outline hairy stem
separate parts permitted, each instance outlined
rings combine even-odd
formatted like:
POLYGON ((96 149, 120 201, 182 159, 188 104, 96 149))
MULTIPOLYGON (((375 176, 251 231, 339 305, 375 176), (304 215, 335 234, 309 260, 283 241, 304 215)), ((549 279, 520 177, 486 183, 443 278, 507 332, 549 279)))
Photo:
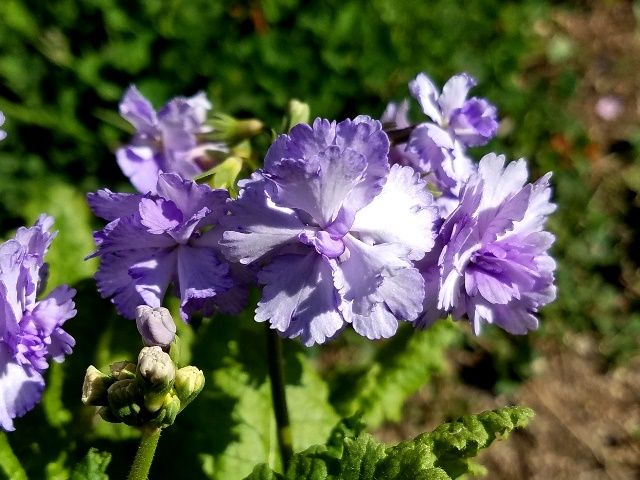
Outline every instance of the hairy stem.
POLYGON ((161 432, 160 428, 147 429, 143 427, 141 441, 129 474, 128 480, 146 480, 150 469, 161 432))
POLYGON ((288 467, 293 453, 292 438, 287 404, 286 399, 284 372, 284 362, 282 348, 282 341, 275 331, 270 328, 267 323, 267 353, 272 396, 277 429, 277 435, 284 471, 286 471, 288 467))

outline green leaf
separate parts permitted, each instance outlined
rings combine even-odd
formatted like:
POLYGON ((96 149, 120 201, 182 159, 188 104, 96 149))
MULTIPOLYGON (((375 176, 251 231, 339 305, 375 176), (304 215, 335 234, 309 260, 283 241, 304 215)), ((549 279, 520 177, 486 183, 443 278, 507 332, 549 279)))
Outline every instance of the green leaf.
POLYGON ((243 165, 243 162, 241 158, 236 156, 231 156, 208 172, 211 176, 207 183, 213 188, 221 188, 229 190, 232 195, 235 195, 236 189, 235 184, 243 165))
MULTIPOLYGON (((470 460, 480 449, 488 447, 496 438, 504 437, 514 429, 525 427, 533 416, 532 410, 524 407, 507 407, 502 409, 462 417, 455 421, 443 424, 430 433, 426 433, 392 447, 388 447, 374 439, 371 435, 358 431, 361 424, 358 417, 343 420, 333 432, 327 445, 316 445, 294 455, 284 478, 288 480, 374 480, 378 479, 393 480, 452 480, 464 474, 478 472, 482 468, 470 460), (336 448, 335 443, 340 438, 342 442, 342 448, 336 448), (358 428, 345 428, 349 423, 358 425, 358 428)), ((259 465, 245 480, 268 480, 282 478, 268 471, 266 465, 259 465)))
POLYGON ((71 473, 70 480, 108 480, 108 476, 105 472, 111 460, 111 454, 107 452, 102 452, 94 448, 91 448, 83 460, 79 463, 76 466, 71 473))
POLYGON ((339 412, 345 415, 349 415, 357 411, 362 412, 364 421, 372 428, 376 428, 384 421, 399 421, 402 416, 402 409, 406 398, 426 384, 434 373, 442 371, 446 367, 445 356, 446 349, 453 345, 460 337, 459 331, 451 321, 441 321, 426 330, 418 331, 411 329, 402 330, 378 351, 372 364, 368 365, 364 374, 360 374, 355 382, 345 378, 337 378, 335 383, 343 386, 341 391, 335 392, 334 398, 339 412))

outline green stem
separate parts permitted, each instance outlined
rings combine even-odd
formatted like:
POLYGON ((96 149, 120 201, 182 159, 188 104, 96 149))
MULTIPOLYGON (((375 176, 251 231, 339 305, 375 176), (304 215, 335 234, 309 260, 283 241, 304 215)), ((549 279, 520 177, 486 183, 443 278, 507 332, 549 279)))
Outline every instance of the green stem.
POLYGON ((284 372, 284 362, 282 350, 282 341, 275 331, 267 326, 267 348, 268 362, 272 396, 277 429, 277 435, 283 466, 284 473, 287 471, 293 453, 292 438, 286 398, 284 372))
POLYGON ((128 480, 146 480, 150 469, 161 432, 160 428, 147 429, 143 427, 141 441, 129 474, 128 480))

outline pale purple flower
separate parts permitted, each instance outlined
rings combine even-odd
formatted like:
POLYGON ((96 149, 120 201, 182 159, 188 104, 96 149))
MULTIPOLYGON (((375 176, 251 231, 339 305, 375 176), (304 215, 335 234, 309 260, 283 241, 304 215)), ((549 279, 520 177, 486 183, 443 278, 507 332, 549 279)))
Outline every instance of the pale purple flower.
POLYGON ((621 115, 624 109, 624 105, 620 97, 615 95, 605 95, 607 96, 600 97, 596 103, 595 110, 598 116, 605 121, 613 121, 621 115))
POLYGON ((323 343, 351 323, 356 332, 369 338, 389 337, 395 333, 399 320, 414 321, 422 309, 423 279, 412 262, 421 258, 433 245, 433 224, 437 214, 425 184, 411 168, 388 164, 389 141, 379 122, 364 116, 336 123, 316 118, 312 126, 299 124, 287 135, 280 135, 266 154, 264 169, 242 184, 240 196, 230 207, 231 215, 222 220, 226 230, 220 245, 230 260, 262 267, 257 280, 265 286, 254 318, 260 322, 268 321, 283 337, 301 337, 304 344, 323 343))
POLYGON ((217 307, 224 311, 237 313, 242 307, 245 289, 234 285, 229 266, 219 254, 218 243, 220 232, 215 226, 226 213, 228 194, 225 190, 212 190, 208 185, 199 185, 174 173, 161 173, 157 181, 156 194, 125 194, 102 190, 88 195, 89 204, 96 215, 110 222, 104 229, 94 234, 98 250, 93 255, 101 258, 101 264, 96 276, 99 291, 103 297, 111 299, 120 314, 131 319, 135 318, 136 306, 160 307, 169 284, 173 282, 177 295, 181 298, 180 309, 181 318, 185 321, 197 310, 208 316, 217 307))
POLYGON ((18 229, 15 238, 0 244, 0 429, 7 431, 14 430, 13 420, 29 411, 39 402, 45 385, 43 374, 48 367, 48 360, 62 362, 65 355, 71 353, 75 340, 62 329, 62 325, 76 314, 73 298, 75 290, 65 285, 56 288, 40 301, 35 298, 41 287, 41 276, 45 270, 44 257, 55 235, 49 231, 54 219, 42 214, 33 227, 18 229))
POLYGON ((118 164, 124 173, 139 192, 144 193, 150 192, 154 194, 159 173, 163 172, 167 173, 174 172, 185 178, 192 178, 212 166, 206 159, 206 151, 226 152, 226 147, 220 143, 203 142, 199 139, 200 135, 211 132, 212 128, 206 124, 207 113, 212 107, 205 94, 201 92, 191 97, 177 97, 168 102, 163 108, 156 112, 151 104, 134 86, 129 86, 120 104, 120 114, 135 127, 136 131, 130 143, 117 151, 116 155, 118 164))
POLYGON ((456 319, 469 318, 477 335, 484 323, 496 324, 512 334, 523 334, 539 326, 536 314, 541 307, 554 300, 556 292, 554 281, 555 262, 548 252, 555 236, 543 230, 547 218, 556 208, 550 201, 551 190, 549 185, 550 173, 532 184, 527 182, 528 174, 525 160, 519 160, 505 165, 505 157, 488 154, 480 161, 478 173, 471 178, 462 192, 460 204, 442 224, 434 248, 419 264, 426 283, 425 312, 417 325, 427 326, 437 319, 449 313, 456 319))
MULTIPOLYGON (((2 127, 3 126, 5 121, 5 117, 2 111, 0 111, 0 127, 2 127)), ((6 137, 6 131, 0 129, 0 141, 4 140, 6 137)))
POLYGON ((498 125, 496 108, 483 98, 474 97, 467 99, 468 91, 476 85, 476 79, 465 73, 455 75, 448 80, 440 93, 435 85, 424 73, 420 73, 409 85, 411 94, 420 104, 424 113, 441 127, 449 132, 454 139, 459 141, 466 146, 479 146, 485 144, 497 134, 498 125))

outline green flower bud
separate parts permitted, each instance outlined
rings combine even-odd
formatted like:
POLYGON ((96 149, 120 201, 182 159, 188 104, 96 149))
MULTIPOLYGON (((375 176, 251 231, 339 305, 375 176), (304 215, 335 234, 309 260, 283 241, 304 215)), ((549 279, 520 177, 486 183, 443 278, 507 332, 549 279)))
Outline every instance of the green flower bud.
POLYGON ((113 416, 130 425, 138 425, 137 417, 141 410, 140 406, 142 398, 141 392, 138 384, 135 379, 124 379, 116 382, 109 387, 107 391, 109 403, 109 407, 113 416))
POLYGON ((108 405, 108 401, 107 390, 114 381, 112 377, 103 373, 93 366, 89 366, 86 372, 82 389, 82 395, 81 400, 85 405, 100 406, 104 406, 108 405))
POLYGON ((203 389, 205 382, 205 378, 203 372, 194 366, 186 366, 177 371, 174 384, 175 391, 181 402, 181 410, 185 408, 203 389))
POLYGON ((153 419, 148 423, 150 424, 159 427, 159 428, 169 426, 174 423, 174 421, 181 409, 181 402, 177 395, 172 391, 165 396, 162 405, 153 419))
POLYGON ((136 364, 128 361, 120 361, 114 363, 110 365, 111 376, 112 376, 114 380, 118 380, 131 379, 135 378, 136 370, 136 364))
POLYGON ((240 120, 226 114, 218 113, 213 116, 210 123, 214 130, 212 134, 213 139, 221 141, 231 145, 246 139, 252 138, 262 132, 264 128, 264 124, 259 119, 250 119, 240 120))
POLYGON ((160 409, 163 403, 165 395, 170 391, 173 386, 176 372, 175 367, 169 355, 163 351, 159 346, 143 348, 139 354, 137 371, 138 377, 143 385, 144 403, 145 407, 152 413, 160 409))
POLYGON ((296 99, 291 99, 288 105, 287 112, 287 132, 293 127, 298 124, 305 123, 309 123, 310 115, 310 109, 309 105, 296 99))

